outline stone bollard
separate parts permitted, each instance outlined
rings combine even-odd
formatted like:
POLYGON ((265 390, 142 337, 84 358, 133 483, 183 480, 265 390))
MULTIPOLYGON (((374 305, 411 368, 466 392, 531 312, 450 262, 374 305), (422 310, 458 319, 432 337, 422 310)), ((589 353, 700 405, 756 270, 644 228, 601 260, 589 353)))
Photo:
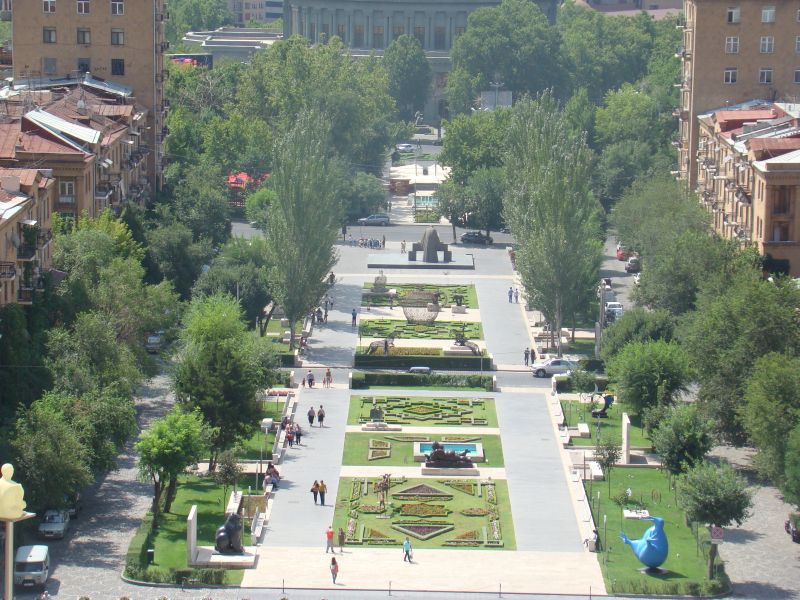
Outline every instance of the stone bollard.
POLYGON ((348 389, 353 389, 353 374, 351 370, 348 375, 348 389))

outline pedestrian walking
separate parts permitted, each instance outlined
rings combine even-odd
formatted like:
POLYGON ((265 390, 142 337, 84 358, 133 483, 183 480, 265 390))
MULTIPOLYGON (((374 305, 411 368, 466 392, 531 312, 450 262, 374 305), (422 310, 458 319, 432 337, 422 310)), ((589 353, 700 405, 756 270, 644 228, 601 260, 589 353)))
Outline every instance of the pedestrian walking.
POLYGON ((295 437, 293 429, 291 425, 287 425, 286 432, 286 437, 288 444, 289 448, 292 448, 294 444, 295 437))
POLYGON ((385 338, 384 341, 384 354, 387 355, 389 354, 389 342, 388 338, 385 338))
POLYGON ((514 297, 515 303, 519 303, 519 290, 517 287, 514 292, 514 297))
POLYGON ((329 550, 335 554, 334 541, 334 531, 330 525, 325 532, 326 538, 326 554, 329 550))
POLYGON ((340 554, 343 554, 343 547, 346 540, 346 535, 344 530, 340 527, 338 531, 338 544, 340 548, 340 554))
POLYGON ((332 383, 332 373, 330 369, 331 368, 327 368, 325 376, 327 380, 327 387, 331 389, 332 383))
POLYGON ((529 366, 530 350, 531 349, 527 348, 526 348, 524 351, 524 362, 525 366, 529 366))
POLYGON ((304 389, 305 389, 306 381, 305 377, 302 377, 301 380, 301 388, 304 389))
POLYGON ((310 490, 313 496, 315 505, 316 505, 318 501, 319 487, 319 482, 315 480, 312 485, 310 490))
POLYGON ((323 426, 323 422, 326 415, 322 406, 321 404, 317 412, 317 418, 319 425, 320 428, 324 427, 323 426))
POLYGON ((294 423, 293 426, 293 431, 295 438, 295 442, 299 447, 301 444, 302 430, 298 423, 294 423))
POLYGON ((326 325, 328 318, 328 310, 327 305, 326 308, 324 310, 324 315, 323 317, 324 321, 323 321, 326 325))
POLYGON ((405 254, 406 252, 406 242, 407 241, 403 240, 401 242, 401 254, 405 254))
POLYGON ((381 244, 381 248, 384 249, 385 247, 386 242, 386 238, 384 234, 382 237, 381 244))
POLYGON ((535 362, 536 358, 536 354, 535 349, 532 348, 530 351, 530 363, 532 364, 535 362))
POLYGON ((325 496, 327 492, 327 486, 324 481, 325 480, 320 480, 318 488, 320 501, 320 505, 325 506, 325 496))
POLYGON ((330 570, 332 578, 333 583, 336 584, 336 580, 338 575, 339 569, 339 567, 335 557, 332 557, 330 566, 330 570))
POLYGON ((508 302, 511 303, 513 302, 513 287, 509 287, 508 293, 508 302))
POLYGON ((410 541, 408 537, 405 537, 403 544, 404 562, 407 561, 410 563, 412 562, 412 546, 410 541))
POLYGON ((308 386, 309 388, 313 388, 315 379, 313 374, 311 370, 309 368, 306 378, 307 378, 308 386))
POLYGON ((307 414, 309 425, 311 427, 313 427, 314 420, 316 416, 316 412, 312 405, 309 409, 309 410, 307 414))
POLYGON ((355 308, 353 308, 351 313, 352 319, 352 321, 351 326, 354 327, 356 326, 357 316, 357 312, 355 308))

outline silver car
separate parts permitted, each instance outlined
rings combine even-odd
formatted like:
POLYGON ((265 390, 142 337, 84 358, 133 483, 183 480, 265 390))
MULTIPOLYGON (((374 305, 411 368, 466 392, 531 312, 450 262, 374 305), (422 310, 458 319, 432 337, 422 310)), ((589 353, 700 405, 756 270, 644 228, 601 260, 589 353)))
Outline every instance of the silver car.
POLYGON ((531 368, 534 376, 537 377, 546 377, 558 374, 563 374, 576 369, 578 365, 573 361, 561 358, 549 358, 547 360, 533 364, 531 368))
POLYGON ((390 219, 388 215, 384 214, 374 214, 367 217, 361 218, 357 220, 360 225, 376 225, 385 226, 389 225, 390 219))
POLYGON ((70 522, 70 517, 68 511, 64 510, 47 510, 44 515, 41 523, 38 528, 38 535, 44 538, 51 538, 60 539, 64 538, 70 522))

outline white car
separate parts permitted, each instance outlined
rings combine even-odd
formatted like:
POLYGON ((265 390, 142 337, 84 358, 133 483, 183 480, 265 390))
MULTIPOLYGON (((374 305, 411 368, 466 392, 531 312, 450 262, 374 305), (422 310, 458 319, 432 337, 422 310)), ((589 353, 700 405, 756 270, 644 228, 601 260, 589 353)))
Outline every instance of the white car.
POLYGON ((541 378, 558 374, 564 374, 577 368, 578 364, 573 361, 561 358, 551 358, 544 361, 533 364, 531 368, 534 376, 541 378))
POLYGON ((400 143, 402 144, 397 144, 396 148, 398 152, 405 153, 409 153, 414 151, 414 147, 412 144, 406 143, 400 143))
POLYGON ((47 510, 44 515, 38 529, 39 536, 46 538, 52 538, 63 539, 69 526, 70 516, 66 510, 47 510))

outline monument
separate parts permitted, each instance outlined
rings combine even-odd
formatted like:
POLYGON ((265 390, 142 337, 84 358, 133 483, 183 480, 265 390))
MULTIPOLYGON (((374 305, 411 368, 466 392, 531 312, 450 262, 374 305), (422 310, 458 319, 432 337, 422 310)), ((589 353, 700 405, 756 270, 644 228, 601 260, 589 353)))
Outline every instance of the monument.
POLYGON ((664 522, 663 518, 650 516, 642 519, 652 521, 653 525, 645 531, 643 536, 639 539, 635 540, 631 540, 623 533, 620 534, 620 538, 625 544, 629 545, 639 561, 646 566, 645 572, 653 574, 663 572, 659 568, 667 558, 669 549, 668 540, 664 528, 664 522))
POLYGON ((448 245, 442 242, 439 238, 437 230, 431 226, 426 229, 420 241, 413 243, 408 253, 388 253, 372 254, 368 256, 367 266, 374 268, 436 268, 459 269, 474 269, 474 261, 471 253, 464 257, 454 256, 448 245))
POLYGON ((430 454, 425 454, 425 467, 429 469, 474 469, 474 465, 468 454, 467 450, 457 453, 453 450, 445 450, 438 441, 433 441, 432 448, 430 454))
POLYGON ((25 512, 26 504, 24 497, 24 491, 20 483, 13 482, 14 468, 10 463, 2 464, 0 483, 0 521, 5 522, 5 550, 4 579, 4 599, 13 600, 13 568, 15 551, 14 550, 14 523, 34 517, 34 513, 25 512))
POLYGON ((241 543, 241 533, 242 529, 241 518, 236 512, 228 516, 225 523, 217 529, 215 540, 215 550, 223 554, 244 554, 244 548, 241 543))

